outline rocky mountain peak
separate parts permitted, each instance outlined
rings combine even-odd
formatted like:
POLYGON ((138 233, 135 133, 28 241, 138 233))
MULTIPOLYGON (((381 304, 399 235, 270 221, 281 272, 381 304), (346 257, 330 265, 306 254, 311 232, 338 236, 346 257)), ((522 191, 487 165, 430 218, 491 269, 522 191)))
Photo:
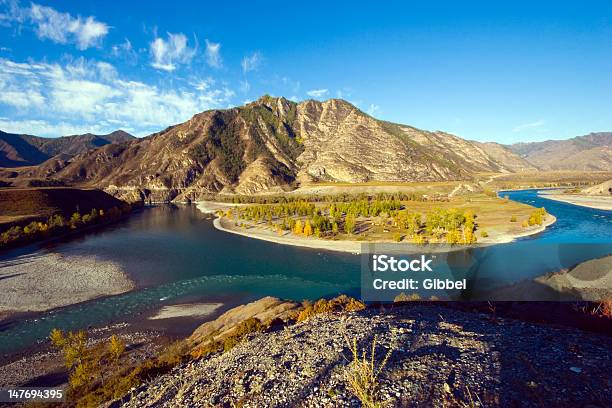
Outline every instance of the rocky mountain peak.
POLYGON ((255 101, 233 109, 211 110, 194 115, 191 119, 145 138, 80 154, 62 165, 46 166, 44 176, 60 179, 68 183, 105 188, 117 195, 128 194, 133 198, 157 201, 196 199, 202 195, 221 192, 226 193, 253 194, 265 192, 280 192, 300 184, 321 181, 344 182, 391 181, 433 181, 470 179, 476 172, 496 172, 509 170, 503 162, 507 157, 499 153, 495 159, 477 144, 443 132, 432 132, 379 120, 366 114, 350 103, 342 99, 308 100, 297 103, 284 98, 265 95, 255 101))

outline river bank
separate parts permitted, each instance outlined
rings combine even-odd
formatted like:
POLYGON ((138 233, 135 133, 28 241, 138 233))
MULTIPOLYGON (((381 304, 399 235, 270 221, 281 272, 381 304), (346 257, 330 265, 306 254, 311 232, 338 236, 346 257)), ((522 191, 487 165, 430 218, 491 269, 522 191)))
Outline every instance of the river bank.
POLYGON ((612 196, 596 196, 573 194, 555 194, 551 192, 540 192, 539 196, 546 199, 558 201, 574 205, 590 208, 602 210, 612 211, 612 196))
MULTIPOLYGON (((294 246, 359 254, 361 251, 362 244, 375 243, 374 241, 342 240, 326 240, 313 237, 302 237, 285 231, 282 236, 267 228, 255 226, 251 226, 247 229, 237 226, 231 221, 222 217, 216 217, 213 223, 218 230, 243 236, 275 243, 294 246)), ((518 233, 502 233, 480 239, 478 243, 489 245, 508 243, 520 238, 541 233, 549 226, 556 222, 556 218, 549 213, 541 226, 531 226, 518 233)), ((216 214, 216 211, 228 209, 237 205, 218 202, 197 202, 196 205, 199 210, 206 214, 216 214)), ((397 242, 388 239, 387 241, 377 241, 375 242, 393 243, 397 242)))
POLYGON ((41 312, 105 296, 117 295, 134 289, 135 285, 118 263, 100 259, 94 256, 39 251, 9 259, 0 261, 0 291, 3 295, 0 301, 0 318, 5 319, 15 313, 41 312))

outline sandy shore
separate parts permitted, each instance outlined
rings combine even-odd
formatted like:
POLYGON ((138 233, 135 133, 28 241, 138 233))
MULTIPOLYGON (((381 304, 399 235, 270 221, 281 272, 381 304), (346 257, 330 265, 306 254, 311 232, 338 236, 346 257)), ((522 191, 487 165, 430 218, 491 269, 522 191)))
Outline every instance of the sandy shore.
POLYGON ((612 196, 593 196, 574 194, 558 194, 543 192, 538 195, 543 198, 559 201, 575 205, 591 208, 612 211, 612 196))
POLYGON ((9 313, 22 312, 38 312, 81 302, 102 296, 115 295, 132 290, 135 286, 118 264, 91 256, 61 254, 57 253, 38 252, 0 262, 0 315, 7 317, 9 313))
POLYGON ((194 304, 181 304, 165 306, 160 309, 154 316, 149 317, 150 320, 155 320, 182 317, 201 317, 211 315, 224 304, 220 303, 196 303, 194 304))
MULTIPOLYGON (((227 219, 216 217, 213 223, 216 228, 222 231, 275 243, 289 245, 318 249, 360 254, 362 244, 375 243, 371 241, 339 240, 335 241, 331 240, 320 239, 313 237, 299 237, 289 232, 285 232, 279 236, 276 232, 266 228, 254 226, 247 229, 235 226, 233 222, 227 219)), ((547 218, 541 226, 530 227, 517 234, 500 234, 494 237, 489 237, 478 242, 481 244, 489 245, 503 243, 507 243, 521 237, 537 234, 543 231, 549 226, 553 224, 557 219, 548 213, 547 218)), ((197 208, 205 213, 214 213, 220 209, 226 209, 237 205, 233 204, 214 202, 197 202, 197 208)), ((396 243, 390 240, 376 243, 396 243)))
POLYGON ((508 243, 513 241, 519 238, 525 237, 537 234, 542 232, 549 226, 556 222, 556 217, 550 214, 546 214, 546 220, 543 221, 542 225, 537 226, 533 226, 525 228, 522 232, 513 234, 501 234, 495 237, 491 238, 484 238, 479 240, 479 243, 486 244, 495 244, 508 243))

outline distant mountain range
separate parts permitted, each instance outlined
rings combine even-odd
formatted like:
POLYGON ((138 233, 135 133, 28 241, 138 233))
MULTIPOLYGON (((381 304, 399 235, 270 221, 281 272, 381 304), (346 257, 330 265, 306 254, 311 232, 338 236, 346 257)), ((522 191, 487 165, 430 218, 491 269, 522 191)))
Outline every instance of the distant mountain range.
POLYGON ((506 147, 530 163, 542 170, 582 170, 587 171, 608 170, 612 169, 612 132, 599 132, 564 140, 551 140, 542 142, 518 143, 506 147))
MULTIPOLYGON (((193 116, 190 120, 141 139, 122 134, 126 141, 109 141, 93 151, 83 148, 81 152, 70 158, 56 156, 34 168, 13 169, 12 178, 52 178, 71 184, 99 187, 127 199, 144 198, 158 201, 197 199, 200 195, 219 192, 247 194, 288 190, 298 184, 319 181, 341 182, 466 180, 481 172, 503 172, 534 171, 541 168, 529 159, 538 149, 469 141, 444 132, 431 132, 404 125, 377 120, 344 100, 334 99, 322 102, 312 100, 296 103, 283 98, 265 96, 256 101, 240 107, 222 110, 211 110, 193 116)), ((610 160, 597 164, 602 169, 611 169, 610 160)), ((601 141, 603 152, 610 147, 601 141)))
POLYGON ((40 164, 53 157, 59 155, 64 159, 70 158, 78 154, 112 143, 120 143, 134 139, 134 137, 126 132, 120 130, 104 135, 98 135, 88 134, 68 136, 56 138, 46 138, 28 135, 22 135, 7 133, 0 131, 0 167, 15 167, 36 165, 40 164))

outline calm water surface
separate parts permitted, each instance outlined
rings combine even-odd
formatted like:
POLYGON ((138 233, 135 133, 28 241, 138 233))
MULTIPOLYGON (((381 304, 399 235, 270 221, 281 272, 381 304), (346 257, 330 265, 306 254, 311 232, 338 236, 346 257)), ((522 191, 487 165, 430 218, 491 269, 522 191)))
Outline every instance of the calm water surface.
MULTIPOLYGON (((44 339, 52 328, 74 329, 101 325, 151 313, 164 305, 188 302, 222 302, 228 307, 268 295, 295 300, 312 299, 344 293, 355 296, 360 295, 360 256, 281 245, 217 231, 194 206, 160 206, 146 209, 122 223, 84 237, 16 250, 3 255, 0 260, 38 251, 64 254, 93 256, 120 264, 141 289, 126 294, 94 300, 44 313, 12 323, 0 329, 0 352, 10 352, 44 339)), ((512 199, 546 209, 557 217, 557 222, 543 233, 511 243, 489 248, 474 276, 484 285, 499 285, 533 277, 592 258, 612 253, 612 212, 584 208, 539 198, 534 190, 500 193, 512 199)))

